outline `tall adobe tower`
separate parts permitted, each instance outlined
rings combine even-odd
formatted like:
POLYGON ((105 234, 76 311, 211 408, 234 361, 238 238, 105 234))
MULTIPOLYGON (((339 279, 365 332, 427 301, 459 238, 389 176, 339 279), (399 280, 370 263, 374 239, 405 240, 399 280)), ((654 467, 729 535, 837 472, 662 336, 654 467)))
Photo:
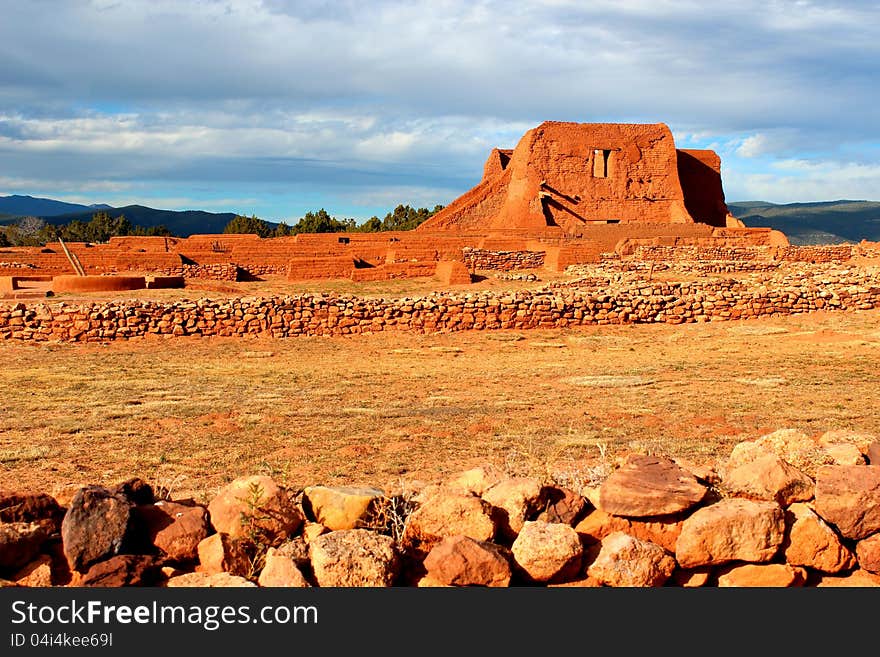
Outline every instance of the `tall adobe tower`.
POLYGON ((548 121, 525 133, 514 150, 493 149, 485 166, 483 178, 478 185, 454 201, 419 228, 424 231, 483 231, 570 237, 590 236, 591 227, 610 224, 702 224, 713 227, 742 227, 741 223, 729 214, 722 189, 719 157, 711 150, 676 150, 671 130, 664 124, 633 124, 575 123, 548 121))

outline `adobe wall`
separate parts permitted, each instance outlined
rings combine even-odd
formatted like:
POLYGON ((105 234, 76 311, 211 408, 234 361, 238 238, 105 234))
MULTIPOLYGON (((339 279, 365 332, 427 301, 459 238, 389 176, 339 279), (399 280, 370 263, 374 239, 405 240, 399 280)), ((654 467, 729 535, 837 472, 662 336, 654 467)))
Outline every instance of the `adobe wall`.
POLYGON ((728 220, 729 212, 725 202, 722 186, 720 157, 713 151, 709 150, 677 149, 677 169, 687 211, 695 221, 717 227, 726 227, 728 220))
POLYGON ((416 299, 370 299, 346 296, 304 294, 264 299, 201 300, 190 302, 115 301, 77 305, 0 305, 0 339, 32 340, 99 341, 153 335, 231 336, 261 334, 278 338, 306 335, 339 335, 393 331, 431 333, 468 330, 562 328, 590 325, 649 323, 679 324, 795 314, 820 310, 867 310, 880 308, 880 290, 875 273, 853 267, 790 263, 786 271, 747 280, 706 280, 690 282, 650 282, 642 278, 615 283, 608 278, 557 284, 533 291, 436 294, 416 299))

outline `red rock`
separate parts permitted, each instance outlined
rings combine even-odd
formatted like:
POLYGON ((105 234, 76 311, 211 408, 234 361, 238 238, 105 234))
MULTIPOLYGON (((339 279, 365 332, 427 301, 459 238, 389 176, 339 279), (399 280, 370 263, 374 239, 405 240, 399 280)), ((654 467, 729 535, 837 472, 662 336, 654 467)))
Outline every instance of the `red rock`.
POLYGON ((140 478, 136 477, 122 482, 115 487, 114 492, 123 496, 133 505, 142 505, 153 504, 155 500, 153 489, 149 484, 140 478))
POLYGON ((311 563, 315 579, 320 587, 385 587, 392 586, 399 572, 400 560, 392 538, 364 529, 352 529, 331 532, 318 537, 310 546, 311 563))
POLYGON ((858 540, 880 530, 880 466, 867 465, 857 466, 824 466, 818 470, 816 485, 815 511, 825 520, 835 526, 843 537, 858 540))
POLYGON ((684 514, 680 514, 655 518, 625 518, 611 515, 596 508, 575 526, 575 530, 587 544, 599 542, 604 538, 614 532, 624 532, 636 538, 654 543, 671 553, 675 552, 675 545, 681 530, 684 514))
POLYGON ((244 577, 250 576, 253 568, 253 545, 244 540, 232 537, 224 533, 216 533, 202 540, 197 547, 199 562, 198 571, 210 574, 225 572, 244 577))
POLYGON ((161 501, 153 505, 137 506, 133 512, 143 525, 151 543, 172 561, 179 562, 194 561, 198 556, 198 544, 208 536, 209 526, 207 509, 201 506, 188 506, 172 502, 161 501))
POLYGON ((62 522, 62 536, 65 554, 71 569, 83 572, 93 563, 106 557, 118 554, 122 548, 128 525, 130 514, 130 504, 124 496, 100 486, 89 486, 79 490, 72 499, 62 522))
POLYGON ((431 579, 444 585, 502 587, 508 586, 511 578, 511 570, 509 560, 503 555, 501 547, 487 542, 477 541, 465 536, 448 537, 436 544, 426 558, 424 564, 428 575, 431 579))
POLYGON ((64 510, 53 497, 44 493, 28 493, 5 490, 0 490, 0 522, 34 522, 40 525, 50 536, 60 532, 61 522, 64 515, 64 510))
POLYGON ((880 575, 876 575, 861 569, 858 569, 849 574, 841 576, 827 575, 822 576, 816 586, 819 587, 855 587, 859 588, 872 587, 880 587, 880 575))
POLYGON ((880 532, 859 541, 856 545, 856 553, 859 566, 864 570, 874 574, 880 574, 880 532))
POLYGON ((849 549, 843 545, 838 535, 805 503, 792 504, 785 512, 786 536, 783 546, 783 552, 786 562, 795 566, 803 566, 827 573, 835 573, 855 567, 855 560, 849 549))
POLYGON ((410 517, 405 536, 405 542, 419 541, 428 548, 434 543, 451 536, 464 535, 479 541, 487 541, 495 538, 496 526, 491 514, 491 506, 479 497, 448 492, 440 492, 423 503, 410 517))
POLYGON ((331 531, 366 527, 371 514, 384 496, 384 492, 377 488, 345 486, 334 487, 318 486, 310 486, 305 488, 303 495, 303 507, 308 515, 331 531))
POLYGON ((259 586, 264 587, 304 588, 310 586, 292 558, 281 553, 275 548, 269 548, 265 556, 265 563, 258 579, 259 586))
POLYGON ((161 570, 159 562, 155 557, 147 555, 117 555, 106 560, 95 563, 85 572, 79 581, 78 586, 88 587, 154 586, 161 577, 161 570))
POLYGON ((695 568, 693 569, 677 569, 674 571, 671 579, 676 586, 687 588, 699 588, 707 585, 709 581, 712 572, 711 568, 695 568))
POLYGON ((19 586, 36 587, 47 587, 52 586, 52 558, 48 555, 39 555, 36 560, 30 563, 23 568, 12 577, 13 581, 19 586))
POLYGON ((501 480, 501 475, 492 468, 477 467, 457 474, 444 482, 444 487, 451 491, 480 496, 486 491, 501 480))
POLYGON ((880 465, 880 442, 874 441, 868 446, 866 455, 869 464, 874 465, 880 465))
POLYGON ((601 546, 597 556, 587 568, 588 575, 600 581, 605 585, 615 587, 651 587, 662 586, 672 574, 676 566, 675 560, 660 547, 652 543, 640 540, 623 532, 615 532, 602 539, 601 546))
POLYGON ((691 508, 704 499, 708 489, 697 481, 694 476, 677 465, 670 458, 634 455, 629 457, 624 465, 613 472, 602 484, 600 489, 599 508, 608 513, 618 516, 635 517, 658 516, 677 513, 691 508))
POLYGON ((280 487, 269 477, 260 475, 238 478, 222 489, 208 505, 211 523, 217 532, 229 534, 230 537, 247 539, 255 543, 276 546, 292 535, 302 524, 303 516, 285 490, 280 487))
POLYGON ((526 521, 513 543, 511 550, 516 565, 527 581, 541 583, 563 581, 576 578, 581 572, 583 556, 583 548, 575 530, 566 524, 526 521))
POLYGON ((10 523, 0 523, 0 569, 14 571, 31 562, 36 558, 47 539, 46 531, 39 525, 35 523, 16 522, 10 523))
POLYGON ((178 587, 191 588, 203 588, 238 587, 242 588, 253 587, 257 585, 242 577, 225 572, 214 573, 194 572, 172 577, 167 581, 166 586, 170 588, 178 587))
POLYGON ((544 492, 544 509, 534 520, 550 523, 561 523, 573 525, 582 517, 587 507, 588 502, 583 496, 566 488, 556 487, 545 487, 544 492))
POLYGON ((482 499, 493 506, 493 516, 496 520, 499 534, 508 540, 513 540, 523 526, 524 522, 535 514, 542 508, 544 487, 538 479, 523 477, 515 477, 502 480, 490 488, 483 494, 482 499))
POLYGON ((759 502, 736 498, 728 498, 698 510, 684 521, 676 545, 675 557, 682 568, 689 568, 726 563, 732 561, 765 562, 770 560, 776 555, 783 540, 785 526, 783 512, 777 504, 770 502, 759 502))
POLYGON ((814 483, 812 479, 774 454, 768 453, 728 470, 722 482, 722 489, 732 496, 761 500, 775 501, 783 507, 796 502, 803 502, 813 498, 814 483))
POLYGON ((719 573, 718 582, 719 587, 784 587, 801 586, 804 582, 804 573, 788 564, 746 564, 725 568, 719 573))

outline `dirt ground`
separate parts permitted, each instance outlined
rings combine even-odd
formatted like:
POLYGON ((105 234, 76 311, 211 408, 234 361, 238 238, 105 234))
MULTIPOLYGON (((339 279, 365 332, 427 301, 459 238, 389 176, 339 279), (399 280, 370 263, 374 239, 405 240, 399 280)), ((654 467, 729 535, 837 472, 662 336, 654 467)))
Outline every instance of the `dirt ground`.
POLYGON ((266 473, 291 486, 318 484, 372 484, 389 490, 412 489, 464 468, 487 464, 513 474, 530 474, 576 487, 595 480, 616 457, 635 451, 671 455, 702 464, 726 455, 735 443, 781 428, 797 428, 812 434, 845 427, 880 434, 880 416, 877 412, 880 368, 880 312, 822 313, 756 320, 675 326, 649 325, 527 332, 493 331, 430 335, 383 334, 335 338, 249 339, 200 338, 144 339, 108 344, 0 344, 0 488, 48 490, 67 484, 114 483, 136 475, 175 494, 206 500, 225 482, 243 474, 266 473))

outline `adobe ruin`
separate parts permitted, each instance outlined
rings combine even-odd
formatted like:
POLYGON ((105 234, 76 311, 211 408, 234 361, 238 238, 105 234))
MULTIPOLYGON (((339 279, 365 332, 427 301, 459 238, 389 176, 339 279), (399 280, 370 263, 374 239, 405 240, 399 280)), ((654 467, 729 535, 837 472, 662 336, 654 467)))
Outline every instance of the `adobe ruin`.
MULTIPOLYGON (((415 230, 399 232, 310 234, 264 239, 254 235, 193 235, 187 238, 143 237, 115 237, 105 244, 74 243, 65 245, 88 275, 135 274, 234 280, 282 274, 290 281, 345 278, 362 281, 437 275, 444 280, 447 262, 463 263, 473 270, 473 249, 481 250, 483 261, 498 261, 491 253, 509 254, 517 262, 539 262, 549 271, 563 271, 568 265, 599 262, 606 253, 627 256, 644 246, 741 247, 785 247, 789 242, 782 233, 766 228, 746 228, 728 212, 722 187, 719 156, 712 151, 676 149, 670 129, 664 124, 585 124, 548 121, 525 133, 513 150, 492 149, 479 183, 415 230)), ((39 276, 69 274, 71 267, 63 244, 53 243, 43 247, 0 249, 0 276, 39 276)))

